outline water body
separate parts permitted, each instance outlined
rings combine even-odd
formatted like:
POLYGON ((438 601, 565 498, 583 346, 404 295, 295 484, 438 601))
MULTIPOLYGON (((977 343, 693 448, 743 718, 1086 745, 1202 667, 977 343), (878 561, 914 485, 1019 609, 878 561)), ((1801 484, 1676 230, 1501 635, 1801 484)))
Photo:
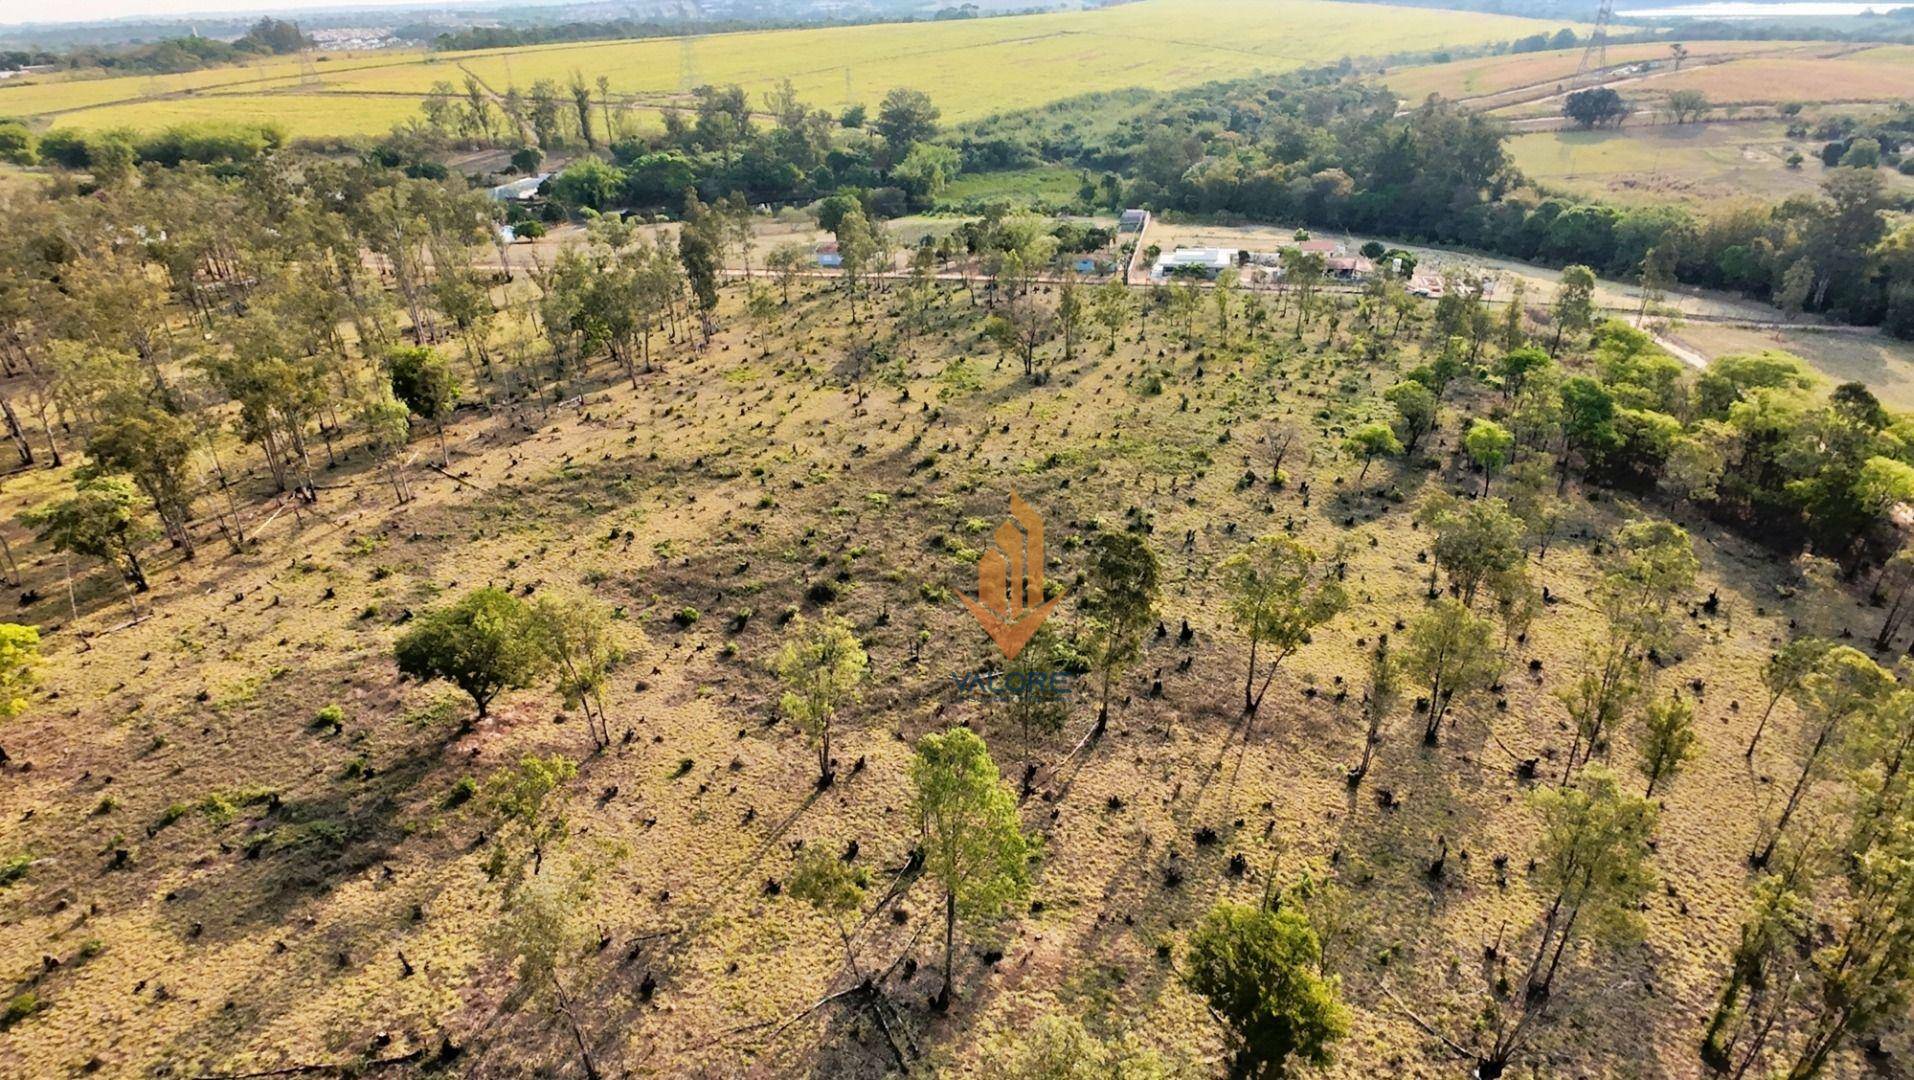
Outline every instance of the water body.
POLYGON ((1728 19, 1749 19, 1787 17, 1853 17, 1871 13, 1882 14, 1902 8, 1914 7, 1912 2, 1882 2, 1872 3, 1840 2, 1836 0, 1814 0, 1802 2, 1759 3, 1718 1, 1664 7, 1622 10, 1616 13, 1623 17, 1728 19))

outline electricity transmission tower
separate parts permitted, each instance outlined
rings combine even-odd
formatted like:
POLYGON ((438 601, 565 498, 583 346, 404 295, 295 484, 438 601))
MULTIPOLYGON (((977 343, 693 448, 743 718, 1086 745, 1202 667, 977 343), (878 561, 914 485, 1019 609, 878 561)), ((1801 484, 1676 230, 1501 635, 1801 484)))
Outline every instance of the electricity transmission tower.
POLYGON ((1614 14, 1613 0, 1600 0, 1593 30, 1580 60, 1576 74, 1576 82, 1589 73, 1602 70, 1607 66, 1606 52, 1609 30, 1614 14))

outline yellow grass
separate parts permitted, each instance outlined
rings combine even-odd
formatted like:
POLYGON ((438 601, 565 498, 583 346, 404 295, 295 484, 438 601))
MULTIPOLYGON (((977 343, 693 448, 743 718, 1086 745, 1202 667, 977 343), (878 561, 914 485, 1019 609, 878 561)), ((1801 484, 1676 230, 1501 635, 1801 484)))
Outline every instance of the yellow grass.
MULTIPOLYGON (((1382 81, 1407 101, 1418 101, 1432 93, 1453 99, 1465 99, 1566 80, 1575 74, 1584 51, 1579 48, 1538 53, 1471 58, 1440 64, 1399 68, 1387 73, 1382 81)), ((1694 42, 1688 46, 1691 60, 1722 55, 1814 47, 1798 43, 1757 41, 1694 42)), ((1607 52, 1610 65, 1670 61, 1670 50, 1665 44, 1638 44, 1612 48, 1607 52)))
MULTIPOLYGON (((501 889, 485 877, 480 810, 446 806, 453 785, 534 752, 587 758, 564 794, 575 834, 542 872, 569 873, 567 851, 603 864, 586 921, 608 944, 577 959, 593 1048, 606 1075, 877 1076, 883 1043, 833 1008, 775 1027, 851 981, 829 921, 767 884, 788 881, 796 842, 860 849, 881 889, 917 841, 907 810, 909 740, 955 722, 977 725, 1014 783, 1020 739, 995 712, 951 693, 949 676, 1000 662, 969 614, 935 590, 968 591, 977 571, 938 542, 1001 519, 1011 483, 1048 519, 1054 577, 1082 573, 1085 521, 1148 520, 1164 562, 1163 620, 1195 640, 1156 639, 1119 683, 1108 732, 1063 773, 1042 773, 1022 815, 1045 839, 1033 900, 993 930, 965 925, 953 1013, 932 1015, 937 898, 921 880, 857 935, 868 968, 908 952, 919 964, 884 984, 921 1046, 967 1077, 991 1037, 1060 1010, 1217 1062, 1220 1032, 1175 974, 1191 926, 1215 899, 1254 900, 1272 868, 1286 881, 1331 862, 1360 915, 1336 949, 1353 1027, 1325 1077, 1454 1077, 1459 1065, 1381 992, 1385 985, 1454 1037, 1468 1039, 1484 944, 1528 948, 1539 899, 1523 867, 1537 828, 1510 758, 1561 752, 1567 715, 1555 697, 1598 619, 1581 597, 1612 558, 1596 541, 1633 514, 1675 515, 1695 533, 1702 575, 1680 606, 1718 592, 1720 613, 1684 619, 1658 693, 1706 679, 1697 707, 1700 756, 1665 795, 1644 944, 1578 952, 1525 1075, 1695 1076, 1694 1045, 1749 898, 1744 854, 1790 768, 1796 711, 1784 704, 1752 769, 1740 753, 1759 715, 1761 659, 1791 632, 1871 632, 1877 617, 1814 582, 1799 588, 1769 554, 1674 505, 1572 497, 1558 544, 1531 571, 1558 596, 1511 654, 1504 691, 1459 701, 1441 747, 1422 749, 1412 695, 1391 713, 1370 781, 1352 795, 1342 774, 1358 753, 1365 648, 1424 605, 1427 539, 1409 520, 1423 495, 1478 482, 1444 467, 1379 462, 1364 482, 1337 444, 1418 351, 1365 366, 1311 340, 1185 349, 1157 319, 1145 340, 1083 350, 1041 388, 971 346, 981 314, 956 291, 937 306, 949 329, 900 354, 907 386, 857 398, 822 372, 884 317, 853 327, 836 295, 806 283, 763 347, 730 296, 710 349, 659 348, 661 369, 633 389, 601 362, 579 408, 461 413, 450 431, 459 483, 414 466, 417 501, 399 509, 358 452, 327 475, 317 516, 266 518, 257 484, 241 492, 260 546, 237 557, 207 548, 189 565, 155 554, 152 618, 76 644, 58 558, 17 542, 33 603, 16 617, 48 627, 46 696, 5 730, 13 765, 0 847, 38 860, 4 895, 0 967, 32 978, 50 1007, 6 1032, 0 1066, 8 1076, 214 1074, 353 1060, 386 1033, 385 1057, 457 1044, 455 1075, 574 1075, 566 1032, 521 997, 491 941, 501 889), (400 682, 389 657, 404 616, 483 583, 592 592, 650 640, 609 686, 614 732, 634 736, 588 759, 582 726, 547 689, 512 692, 472 731, 450 691, 400 682), (1286 528, 1322 550, 1347 541, 1351 609, 1288 661, 1254 725, 1235 706, 1245 653, 1213 568, 1251 536, 1286 528), (816 794, 803 739, 774 716, 778 612, 842 568, 847 589, 826 611, 855 621, 873 660, 866 697, 839 717, 840 783, 816 794), (1271 416, 1302 429, 1290 468, 1314 493, 1238 485, 1271 416), (197 811, 149 833, 168 805, 259 785, 284 797, 221 822, 197 811), (245 855, 247 841, 315 822, 353 828, 333 847, 245 855), (311 726, 326 703, 346 716, 337 736, 311 726), (1134 378, 1158 367, 1171 392, 1141 394, 1134 378), (1430 885, 1426 867, 1446 840, 1447 883, 1430 885), (968 390, 943 377, 960 358, 977 374, 968 390), (687 604, 704 613, 689 629, 669 617, 687 604)), ((124 621, 124 599, 86 566, 79 626, 97 633, 124 621)), ((37 470, 8 482, 8 517, 55 489, 58 475, 37 470)), ((1080 702, 1065 733, 1037 743, 1036 757, 1056 763, 1091 720, 1080 702)), ((1451 393, 1457 418, 1496 407, 1473 383, 1451 393)), ((1459 422, 1432 435, 1431 461, 1454 461, 1459 422)), ((1624 771, 1634 758, 1631 728, 1611 752, 1624 771)), ((1053 621, 1081 627, 1074 597, 1053 621)))
MULTIPOLYGON (((1624 128, 1619 130, 1542 132, 1516 135, 1507 144, 1515 165, 1533 180, 1549 187, 1592 197, 1639 203, 1676 201, 1703 208, 1739 198, 1770 201, 1818 190, 1824 171, 1816 154, 1818 143, 1786 139, 1784 124, 1766 121, 1624 128), (1797 151, 1807 160, 1798 168, 1788 168, 1786 158, 1797 151)), ((1885 168, 1880 174, 1890 190, 1914 191, 1914 179, 1885 168)))
POLYGON ((1700 90, 1716 103, 1775 104, 1790 102, 1891 102, 1914 96, 1914 50, 1873 50, 1842 58, 1761 57, 1738 60, 1716 66, 1685 68, 1681 71, 1652 75, 1635 84, 1635 89, 1659 91, 1700 90))
MULTIPOLYGON (((0 90, 0 111, 78 126, 162 123, 161 110, 109 112, 96 106, 144 101, 211 87, 269 89, 299 96, 338 91, 424 96, 438 80, 460 85, 468 71, 497 92, 545 79, 607 76, 614 95, 652 100, 681 97, 693 84, 740 84, 755 96, 789 77, 803 97, 817 105, 874 104, 892 87, 909 86, 928 91, 950 122, 971 119, 1092 91, 1136 86, 1174 88, 1361 57, 1501 41, 1559 27, 1553 22, 1426 9, 1351 5, 1320 0, 1145 0, 1109 9, 989 19, 725 34, 699 38, 601 42, 447 54, 358 57, 319 68, 319 86, 306 85, 290 61, 177 78, 50 83, 0 90)), ((367 98, 350 98, 326 106, 337 118, 306 133, 342 133, 379 128, 392 110, 367 98)), ((239 101, 205 105, 251 116, 259 104, 239 101)))

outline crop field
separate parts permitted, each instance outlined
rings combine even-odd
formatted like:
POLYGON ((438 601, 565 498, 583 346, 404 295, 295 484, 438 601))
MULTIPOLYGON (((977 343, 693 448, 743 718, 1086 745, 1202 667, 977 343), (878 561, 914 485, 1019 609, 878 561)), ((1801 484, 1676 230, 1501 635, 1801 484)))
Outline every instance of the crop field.
MULTIPOLYGON (((1515 135, 1507 144, 1514 163, 1529 178, 1552 189, 1629 204, 1674 202, 1699 207, 1735 200, 1771 201, 1817 191, 1825 170, 1815 155, 1818 143, 1788 140, 1781 122, 1755 122, 1625 127, 1619 130, 1538 132, 1515 135), (1787 166, 1788 154, 1799 151, 1807 160, 1797 168, 1787 166)), ((1879 171, 1888 191, 1914 191, 1914 179, 1887 168, 1879 171)))
POLYGON ((340 134, 380 129, 400 107, 369 94, 415 104, 439 80, 460 84, 468 71, 496 92, 546 79, 607 76, 615 100, 637 105, 680 103, 695 85, 736 83, 756 95, 789 78, 803 98, 819 105, 874 104, 892 87, 908 86, 928 91, 951 123, 1094 91, 1134 86, 1168 89, 1355 58, 1495 42, 1558 28, 1553 22, 1421 8, 1357 7, 1319 0, 1260 3, 1253 0, 1146 0, 1102 10, 974 20, 725 34, 699 38, 602 42, 447 54, 350 57, 315 66, 312 79, 288 61, 169 77, 33 83, 0 88, 0 114, 83 128, 165 124, 167 110, 149 106, 190 93, 208 98, 194 115, 252 117, 271 106, 262 92, 325 102, 308 113, 303 102, 287 109, 304 134, 340 134))
MULTIPOLYGON (((1541 88, 1573 78, 1584 50, 1576 48, 1528 54, 1470 58, 1446 63, 1396 68, 1386 73, 1382 81, 1408 103, 1418 102, 1431 93, 1454 100, 1479 98, 1532 87, 1541 88)), ((1828 44, 1760 41, 1700 41, 1688 45, 1690 61, 1743 54, 1832 49, 1828 44)), ((1607 57, 1611 66, 1652 62, 1658 66, 1671 63, 1667 44, 1633 44, 1609 48, 1607 57)))
POLYGON ((1681 70, 1656 73, 1623 88, 1667 94, 1679 90, 1700 90, 1712 101, 1723 104, 1749 104, 1890 102, 1914 97, 1914 49, 1879 49, 1843 56, 1813 58, 1762 57, 1737 60, 1713 66, 1686 67, 1681 70))
MULTIPOLYGON (((1357 906, 1332 951, 1355 1021, 1327 1076, 1454 1076, 1461 1067, 1400 1005, 1468 1040, 1484 946, 1529 924, 1537 901, 1520 867, 1537 830, 1514 759, 1553 756, 1567 743, 1558 692, 1597 619, 1582 597, 1603 565, 1602 538, 1628 517, 1682 512, 1611 496, 1572 499, 1559 542, 1531 572, 1558 597, 1509 651, 1507 685, 1456 707, 1453 734, 1424 749, 1406 704, 1386 729, 1370 786, 1351 792, 1343 778, 1362 737, 1356 696, 1366 645, 1423 604, 1427 543, 1409 517, 1426 494, 1475 488, 1446 425, 1421 456, 1362 474, 1337 446, 1418 353, 1359 363, 1325 334, 1187 345, 1160 319, 1109 353, 1087 346, 1038 388, 978 344, 979 310, 949 288, 892 382, 860 402, 829 367, 888 314, 852 324, 836 291, 801 284, 793 307, 756 332, 729 301, 710 349, 672 349, 636 388, 603 367, 571 406, 462 412, 451 428, 452 474, 418 473, 406 507, 347 445, 314 509, 255 522, 254 549, 159 565, 137 621, 114 583, 86 573, 69 602, 61 559, 21 543, 26 610, 49 634, 46 702, 5 729, 13 769, 0 849, 37 857, 6 895, 0 967, 33 972, 42 1007, 0 1041, 0 1072, 19 1076, 243 1073, 452 1048, 457 1076, 545 1074, 572 1055, 570 1036, 522 998, 492 951, 496 908, 478 813, 460 787, 528 753, 586 755, 582 723, 543 690, 509 694, 476 726, 452 690, 397 679, 390 648, 411 614, 486 582, 527 593, 579 589, 619 608, 633 654, 608 694, 618 743, 581 763, 563 857, 553 846, 544 874, 590 874, 592 949, 575 962, 591 1001, 586 1037, 606 1074, 878 1076, 890 1060, 856 1011, 811 1007, 848 977, 831 923, 782 891, 800 842, 840 852, 890 882, 914 843, 906 809, 909 743, 955 722, 983 731, 1008 776, 1041 762, 1021 818, 1044 839, 1031 904, 1000 925, 965 930, 953 1009, 933 1012, 935 897, 907 874, 891 910, 852 929, 868 959, 912 958, 882 979, 932 1068, 987 1077, 996 1046, 1059 1011, 1215 1070, 1217 1030, 1171 960, 1214 898, 1254 899, 1267 881, 1332 869, 1357 906), (1164 625, 1119 688, 1108 734, 1068 755, 1090 712, 1076 707, 1063 732, 1028 743, 995 709, 952 693, 950 675, 991 663, 991 644, 953 596, 976 584, 975 553, 1014 488, 1049 521, 1053 577, 1073 581, 1092 523, 1145 522, 1164 558, 1164 625), (1353 606, 1286 664, 1257 720, 1234 708, 1243 659, 1215 567, 1250 536, 1275 532, 1346 552, 1353 606), (845 777, 818 793, 802 738, 774 716, 781 611, 852 619, 872 657, 868 692, 839 722, 845 777), (1273 421, 1304 430, 1286 489, 1239 482, 1273 421)), ((1661 683, 1699 686, 1700 756, 1664 797, 1644 940, 1593 955, 1536 1043, 1537 1075, 1684 1076, 1739 920, 1757 814, 1721 812, 1772 803, 1797 721, 1790 705, 1752 769, 1740 753, 1760 711, 1759 661, 1791 632, 1866 632, 1876 616, 1699 518, 1686 519, 1702 563, 1678 643, 1661 683)), ((59 478, 43 470, 9 483, 4 518, 46 497, 59 478)), ((1457 408, 1488 408, 1489 390, 1472 388, 1457 408)))

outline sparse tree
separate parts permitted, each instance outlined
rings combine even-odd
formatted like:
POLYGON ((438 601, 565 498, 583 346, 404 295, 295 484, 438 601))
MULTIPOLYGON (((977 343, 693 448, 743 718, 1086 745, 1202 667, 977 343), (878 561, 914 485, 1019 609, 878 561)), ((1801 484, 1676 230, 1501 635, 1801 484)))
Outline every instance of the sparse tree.
POLYGON ((1403 453, 1403 445, 1389 425, 1381 421, 1371 421, 1356 428, 1344 439, 1344 448, 1350 455, 1362 459, 1362 466, 1356 482, 1361 483, 1375 457, 1403 453))
POLYGON ((560 880, 556 874, 535 879, 515 890, 510 902, 492 928, 493 945, 513 964, 519 982, 533 992, 534 1000, 548 1002, 569 1030, 587 1080, 598 1080, 599 1072, 592 1057, 583 1024, 586 1008, 580 998, 575 969, 579 957, 590 947, 592 930, 580 914, 592 909, 592 898, 586 880, 560 880))
POLYGON ((1814 670, 1801 679, 1796 692, 1806 723, 1799 775, 1762 849, 1750 854, 1751 865, 1765 867, 1796 812, 1806 791, 1824 772, 1849 729, 1866 714, 1887 704, 1896 686, 1894 676, 1861 652, 1846 646, 1836 646, 1828 651, 1814 670))
POLYGON ((1400 699, 1402 662, 1390 652, 1388 634, 1380 634, 1370 656, 1368 683, 1363 696, 1361 708, 1366 727, 1361 760, 1347 772, 1347 781, 1352 788, 1360 784, 1369 770, 1375 748, 1381 740, 1381 727, 1400 699))
POLYGON ((516 837, 529 849, 535 877, 542 871, 542 859, 548 845, 564 840, 569 827, 558 792, 576 776, 576 764, 559 755, 543 756, 528 753, 513 765, 501 767, 488 777, 481 789, 481 804, 494 821, 498 834, 489 869, 495 878, 507 868, 506 839, 516 837))
POLYGON ((1584 771, 1572 786, 1539 789, 1529 796, 1542 817, 1543 831, 1536 845, 1532 885, 1544 903, 1537 944, 1524 974, 1507 996, 1497 992, 1489 1004, 1491 1045, 1478 1064, 1479 1076, 1501 1076, 1524 1047, 1552 999, 1558 974, 1572 946, 1590 933, 1610 941, 1625 941, 1640 934, 1639 906, 1653 887, 1655 876, 1649 864, 1650 842, 1657 818, 1654 806, 1644 799, 1624 793, 1613 773, 1597 765, 1584 771))
POLYGON ((1348 605, 1348 596, 1333 571, 1321 564, 1317 551, 1286 535, 1267 535, 1252 542, 1248 547, 1220 564, 1233 618, 1250 642, 1244 689, 1244 713, 1256 713, 1282 661, 1309 642, 1313 630, 1341 613, 1348 605), (1259 684, 1257 680, 1259 653, 1265 646, 1274 654, 1259 684))
POLYGON ((1818 669, 1831 650, 1835 648, 1835 643, 1826 639, 1808 636, 1793 639, 1769 657, 1762 669, 1761 680, 1771 696, 1744 753, 1744 757, 1752 757, 1777 704, 1783 697, 1793 694, 1807 676, 1818 669))
POLYGON ((1140 656, 1144 635, 1155 617, 1159 590, 1160 565, 1153 549, 1142 535, 1128 531, 1102 531, 1090 540, 1090 560, 1079 606, 1090 622, 1093 655, 1101 677, 1098 718, 1100 728, 1107 720, 1112 681, 1117 673, 1140 656))
POLYGON ((612 614, 602 604, 585 596, 561 597, 542 596, 533 609, 538 631, 558 673, 557 687, 567 706, 581 709, 596 747, 602 750, 611 744, 610 726, 605 704, 605 691, 611 673, 624 657, 624 649, 614 633, 612 614))
POLYGON ((1693 706, 1676 694, 1663 700, 1651 702, 1643 712, 1638 743, 1639 769, 1648 782, 1643 797, 1652 798, 1658 784, 1672 780, 1697 751, 1698 737, 1694 729, 1693 706))
POLYGON ((814 627, 798 622, 776 660, 776 672, 784 689, 779 704, 784 716, 798 726, 818 749, 818 788, 829 787, 836 775, 831 752, 834 721, 839 708, 854 702, 868 670, 868 658, 850 622, 835 616, 814 627))
POLYGON ((1551 357, 1557 353, 1565 335, 1585 332, 1592 323, 1594 314, 1593 296, 1596 280, 1593 270, 1584 265, 1577 264, 1564 268, 1551 314, 1555 325, 1555 334, 1550 350, 1551 357))
POLYGON ((862 978, 846 919, 859 911, 869 885, 869 874, 865 868, 842 859, 821 845, 811 843, 800 855, 788 880, 790 896, 806 903, 831 920, 839 935, 849 967, 856 978, 862 978))
POLYGON ((1441 724, 1453 700, 1490 687, 1501 672, 1501 654, 1495 646, 1493 628, 1488 620, 1474 615, 1463 603, 1444 596, 1410 625, 1402 660, 1404 673, 1428 687, 1428 716, 1423 739, 1424 745, 1436 745, 1441 724))
POLYGON ((1513 436, 1501 425, 1491 420, 1475 418, 1464 437, 1464 447, 1469 457, 1483 472, 1482 495, 1487 495, 1494 473, 1507 462, 1514 445, 1513 436))
POLYGON ((1026 897, 1030 886, 1030 862, 1036 852, 1036 842, 1021 831, 1014 794, 1001 780, 982 739, 968 729, 956 728, 920 739, 910 770, 914 791, 912 809, 922 840, 925 871, 943 893, 945 928, 943 981, 936 1003, 947 1007, 953 983, 957 920, 986 920, 995 918, 1026 897))
POLYGON ((1118 277, 1097 286, 1092 292, 1090 304, 1093 318, 1109 335, 1107 353, 1114 354, 1120 332, 1134 315, 1137 303, 1127 285, 1118 277))

